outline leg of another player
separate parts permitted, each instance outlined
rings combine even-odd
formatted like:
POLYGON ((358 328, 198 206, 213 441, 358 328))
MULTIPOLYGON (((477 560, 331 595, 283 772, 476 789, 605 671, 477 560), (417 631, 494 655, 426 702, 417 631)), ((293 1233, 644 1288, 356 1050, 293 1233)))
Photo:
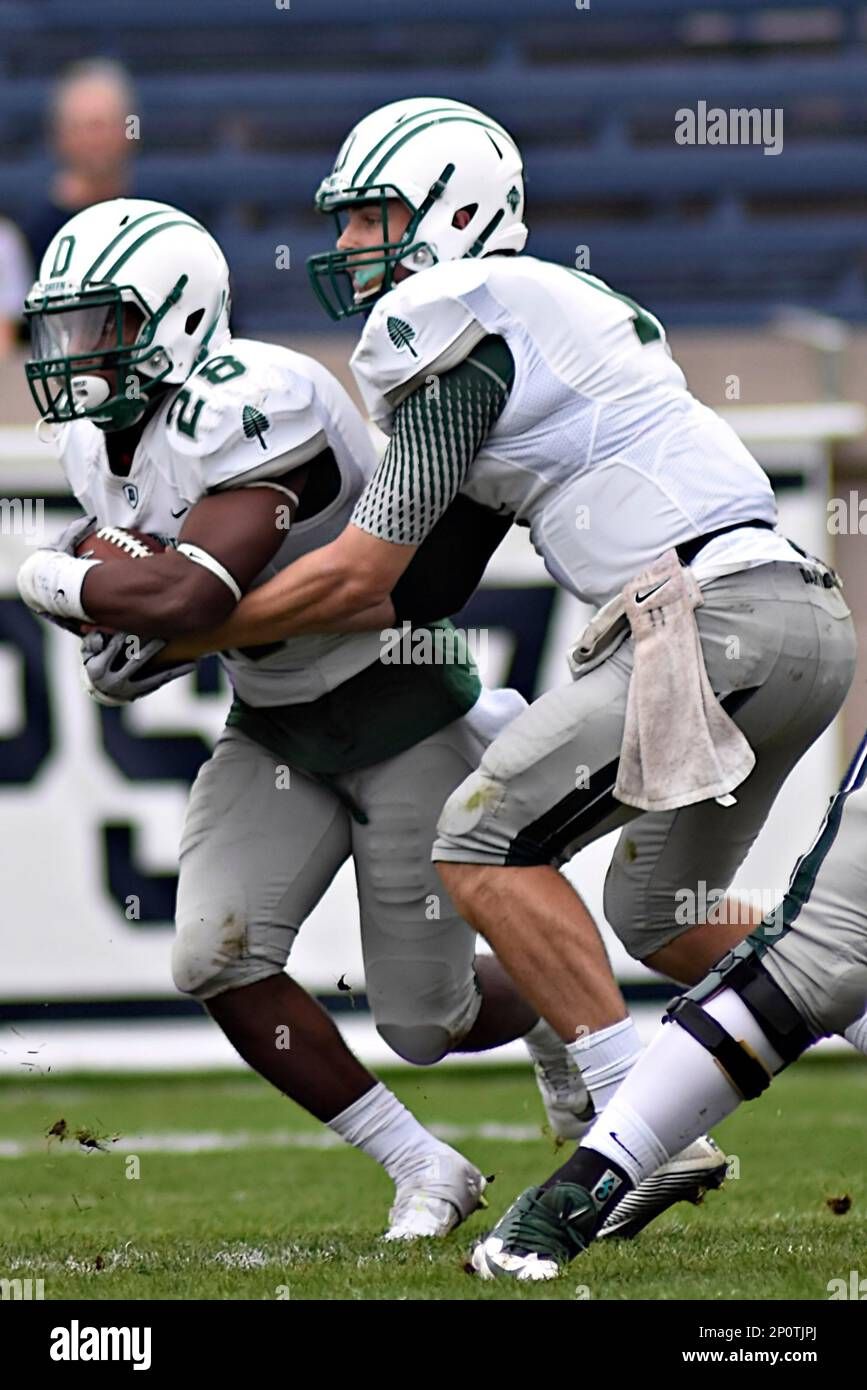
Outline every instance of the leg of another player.
MULTIPOLYGON (((598 929, 577 893, 558 871, 548 866, 508 867, 441 862, 437 865, 450 896, 465 920, 486 937, 503 966, 543 1019, 546 1037, 537 1039, 546 1053, 558 1038, 565 1044, 566 1070, 561 1080, 552 1072, 554 1090, 568 1089, 576 1099, 567 1107, 579 1125, 565 1132, 555 1117, 561 1108, 539 1077, 543 1098, 555 1132, 578 1138, 584 1127, 578 1116, 589 1106, 583 1099, 585 1093, 597 1113, 602 1110, 641 1052, 641 1043, 613 975, 598 929)), ((537 1068, 550 1071, 556 1057, 534 1056, 537 1068)), ((532 1055, 535 1038, 526 1038, 532 1055)))
POLYGON ((568 1049, 555 1031, 520 994, 499 960, 491 955, 476 955, 474 964, 475 974, 481 993, 481 1006, 473 1026, 453 1047, 453 1052, 480 1052, 522 1038, 532 1060, 550 1131, 556 1138, 578 1140, 587 1132, 594 1115, 594 1107, 580 1070, 568 1049))
MULTIPOLYGON (((508 1276, 534 1280, 556 1278, 563 1265, 585 1249, 620 1202, 706 1129, 712 1129, 736 1109, 744 1097, 709 1049, 674 1022, 664 1027, 632 1068, 571 1157, 538 1188, 527 1189, 472 1255, 473 1268, 485 1278, 508 1276)), ((785 1065, 737 992, 729 987, 703 1005, 708 1023, 715 1021, 751 1055, 751 1063, 766 1081, 785 1065)))
MULTIPOLYGON (((735 947, 761 923, 763 916, 761 908, 752 906, 734 897, 727 897, 719 911, 717 921, 700 925, 687 932, 659 951, 644 959, 643 964, 677 982, 689 985, 697 984, 725 953, 735 947)), ((867 1012, 862 1017, 845 1029, 842 1036, 857 1050, 867 1057, 867 1012)))
POLYGON ((715 921, 710 921, 693 927, 658 950, 643 958, 642 963, 649 968, 678 982, 689 985, 699 982, 721 956, 738 945, 762 919, 761 909, 742 908, 727 897, 715 921))
POLYGON ((207 1000, 206 1008, 244 1060, 270 1083, 319 1120, 328 1123, 378 1083, 349 1050, 325 1009, 287 974, 281 973, 229 991, 207 1000))
POLYGON ((452 1052, 479 1052, 522 1038, 532 1058, 549 1125, 560 1138, 578 1138, 585 1132, 588 1095, 578 1068, 561 1040, 520 992, 510 974, 495 957, 475 954, 476 938, 445 893, 430 854, 443 801, 471 771, 484 740, 473 724, 475 711, 386 762, 347 775, 342 784, 347 797, 365 808, 366 821, 352 826, 353 850, 361 911, 361 934, 368 997, 379 1034, 398 1055, 414 1065, 433 1065, 452 1052))
POLYGON ((480 1052, 523 1038, 539 1023, 538 1011, 527 1003, 502 965, 494 956, 476 955, 474 968, 481 995, 481 1006, 472 1027, 453 1049, 460 1052, 480 1052))
POLYGON ((841 1030, 857 1042, 867 1001, 867 860, 863 854, 867 811, 867 743, 831 804, 818 838, 797 865, 781 909, 765 918, 748 943, 718 962, 717 966, 672 1009, 671 1018, 626 1078, 573 1155, 539 1188, 525 1192, 473 1255, 473 1266, 485 1277, 551 1278, 592 1240, 609 1213, 643 1180, 706 1127, 717 1126, 745 1100, 760 1096, 773 1077, 822 1035, 841 1030))
POLYGON ((412 1230, 392 1220, 389 1234, 443 1235, 476 1207, 484 1183, 474 1166, 426 1130, 385 1086, 378 1082, 350 1052, 328 1014, 283 971, 299 925, 307 919, 350 852, 349 816, 333 791, 295 771, 288 789, 275 785, 274 755, 237 730, 225 732, 192 788, 182 843, 172 968, 177 989, 201 1001, 238 1051, 261 1075, 349 1143, 379 1162, 396 1184, 400 1198, 421 1197, 412 1230), (437 1174, 456 1176, 442 1198, 437 1174), (434 1175, 432 1201, 422 1191, 426 1175, 434 1175))
POLYGON ((616 655, 578 682, 549 691, 511 721, 486 750, 477 768, 447 799, 439 818, 432 859, 460 915, 484 936, 520 991, 568 1048, 599 1111, 640 1050, 640 1042, 613 975, 598 928, 577 892, 553 864, 621 823, 620 808, 609 808, 607 779, 621 745, 630 667, 616 655), (581 787, 575 787, 576 767, 581 771, 581 787))
POLYGON ((627 1019, 627 1011, 595 923, 574 889, 556 869, 548 866, 508 867, 439 861, 438 868, 451 897, 464 918, 484 936, 525 997, 567 1043, 627 1019))
MULTIPOLYGON (((749 905, 736 897, 728 896, 718 911, 716 922, 710 922, 694 928, 644 960, 644 964, 678 982, 689 985, 697 984, 727 951, 731 950, 760 925, 763 919, 761 908, 749 905)), ((858 1051, 867 1057, 867 1011, 862 1016, 844 1030, 841 1035, 858 1051)))
POLYGON ((396 1185, 397 1197, 391 1213, 388 1237, 394 1239, 444 1235, 477 1207, 485 1184, 480 1174, 461 1154, 434 1137, 382 1083, 366 1070, 346 1045, 326 1011, 290 977, 283 972, 207 1000, 207 1009, 245 1061, 280 1091, 327 1125, 346 1142, 381 1164, 396 1185))

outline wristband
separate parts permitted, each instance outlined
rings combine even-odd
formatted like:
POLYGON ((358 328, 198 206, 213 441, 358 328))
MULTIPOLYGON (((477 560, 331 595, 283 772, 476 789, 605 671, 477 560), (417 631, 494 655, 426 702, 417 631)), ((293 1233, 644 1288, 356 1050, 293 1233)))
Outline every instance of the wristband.
POLYGON ((77 558, 62 552, 42 549, 34 552, 20 567, 17 578, 19 593, 23 600, 33 611, 65 619, 88 622, 92 620, 82 606, 81 593, 85 577, 93 566, 102 563, 98 560, 77 558))

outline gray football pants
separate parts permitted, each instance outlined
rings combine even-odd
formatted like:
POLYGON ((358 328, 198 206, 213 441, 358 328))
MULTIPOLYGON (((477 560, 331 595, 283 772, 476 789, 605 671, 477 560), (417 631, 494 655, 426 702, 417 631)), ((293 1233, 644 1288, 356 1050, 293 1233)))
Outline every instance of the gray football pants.
POLYGON ((330 787, 294 769, 280 771, 280 760, 236 729, 225 730, 192 787, 182 839, 172 968, 177 989, 202 1000, 282 972, 300 927, 325 892, 340 866, 351 856, 356 872, 366 988, 376 1027, 393 1051, 418 1065, 436 1061, 470 1030, 481 1005, 473 967, 476 937, 456 912, 430 859, 437 817, 448 795, 479 762, 486 745, 526 704, 515 691, 485 691, 470 713, 390 760, 336 778, 330 787), (346 802, 362 810, 368 822, 359 824, 346 802))
POLYGON ((640 813, 613 798, 632 663, 632 641, 628 638, 610 658, 577 681, 546 693, 514 720, 486 751, 479 767, 449 798, 439 822, 434 860, 511 866, 562 865, 588 843, 623 826, 605 882, 604 914, 633 958, 644 959, 690 928, 695 919, 678 910, 688 892, 700 898, 727 888, 759 832, 788 773, 839 710, 854 675, 855 629, 840 590, 822 587, 821 574, 806 562, 765 564, 708 583, 696 617, 709 682, 755 751, 756 765, 727 809, 711 800, 669 812, 640 813))
POLYGON ((770 944, 762 958, 764 966, 796 1006, 816 1036, 844 1030, 867 1010, 867 735, 830 807, 814 844, 797 864, 788 892, 780 908, 753 938, 770 944))

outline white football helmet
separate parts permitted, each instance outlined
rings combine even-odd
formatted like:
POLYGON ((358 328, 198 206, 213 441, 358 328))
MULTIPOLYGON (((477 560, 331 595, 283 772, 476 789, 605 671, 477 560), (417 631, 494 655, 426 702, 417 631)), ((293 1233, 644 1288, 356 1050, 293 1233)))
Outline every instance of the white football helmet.
POLYGON ((355 205, 379 205, 383 230, 382 245, 353 251, 331 251, 308 259, 308 273, 320 303, 335 320, 368 309, 373 301, 391 288, 397 264, 415 273, 439 262, 506 251, 519 252, 525 245, 523 164, 514 140, 499 123, 465 103, 439 98, 414 98, 392 103, 370 114, 355 126, 342 146, 331 174, 324 179, 315 198, 317 210, 335 215, 340 232, 340 214, 355 205), (413 214, 402 238, 393 242, 388 235, 388 202, 400 198, 413 214), (466 208, 471 214, 465 226, 455 226, 456 214, 466 208))
POLYGON ((59 423, 86 417, 108 432, 134 425, 165 386, 181 384, 201 361, 224 341, 229 332, 229 270, 222 251, 211 235, 190 215, 172 206, 147 200, 120 198, 88 207, 68 221, 55 236, 42 259, 38 277, 25 300, 25 315, 31 327, 31 356, 25 366, 29 387, 42 417, 59 423))

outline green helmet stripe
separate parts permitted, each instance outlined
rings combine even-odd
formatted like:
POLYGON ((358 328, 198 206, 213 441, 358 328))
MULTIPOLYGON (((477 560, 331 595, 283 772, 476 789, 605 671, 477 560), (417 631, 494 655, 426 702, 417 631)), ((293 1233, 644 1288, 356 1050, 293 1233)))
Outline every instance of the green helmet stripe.
POLYGON ((434 106, 415 113, 404 121, 391 128, 367 153, 356 170, 351 181, 353 186, 357 184, 366 165, 370 163, 382 148, 397 136, 400 137, 397 142, 382 159, 372 174, 368 175, 364 181, 368 184, 372 182, 387 160, 411 135, 432 125, 446 121, 460 120, 479 125, 502 136, 517 150, 514 142, 505 130, 492 120, 484 119, 480 120, 459 111, 451 106, 434 106), (413 123, 432 116, 438 119, 425 121, 423 126, 414 125, 410 130, 406 129, 413 123), (441 116, 440 113, 450 113, 441 116))
POLYGON ((87 284, 92 278, 99 265, 127 235, 134 228, 144 222, 158 216, 165 215, 166 209, 161 208, 142 215, 126 225, 120 231, 104 248, 82 278, 82 285, 87 284))
POLYGON ((201 231, 205 230, 200 225, 188 218, 175 218, 148 229, 129 246, 122 253, 105 274, 105 278, 112 279, 120 268, 141 245, 152 237, 169 228, 177 226, 188 226, 201 231))
POLYGON ((358 182, 365 165, 373 159, 380 149, 398 133, 403 131, 409 123, 418 119, 441 112, 454 110, 453 106, 436 106, 413 114, 395 125, 366 153, 351 179, 351 185, 355 186, 358 182))
MULTIPOLYGON (((387 150, 377 165, 367 177, 365 183, 374 184, 377 177, 387 162, 401 147, 415 136, 433 125, 457 121, 475 124, 486 130, 495 132, 501 135, 505 135, 502 128, 491 122, 476 119, 462 115, 452 115, 429 121, 408 132, 387 150)), ((513 143, 509 138, 509 144, 513 143)))

